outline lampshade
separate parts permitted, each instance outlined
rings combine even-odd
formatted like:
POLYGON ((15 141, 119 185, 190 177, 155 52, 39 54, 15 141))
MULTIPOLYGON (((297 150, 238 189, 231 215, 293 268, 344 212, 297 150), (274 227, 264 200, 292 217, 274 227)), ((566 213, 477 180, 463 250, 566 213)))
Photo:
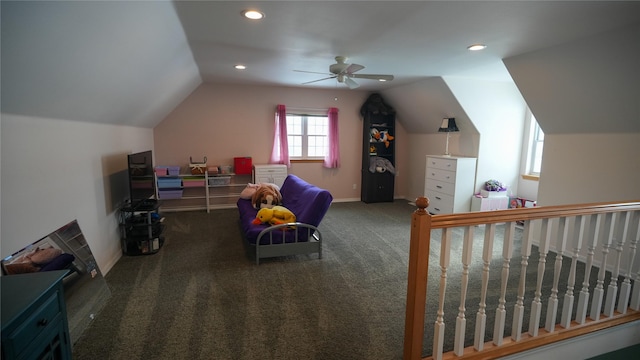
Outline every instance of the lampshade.
POLYGON ((459 130, 455 122, 455 118, 444 118, 442 122, 441 126, 438 131, 441 132, 458 132, 459 130))

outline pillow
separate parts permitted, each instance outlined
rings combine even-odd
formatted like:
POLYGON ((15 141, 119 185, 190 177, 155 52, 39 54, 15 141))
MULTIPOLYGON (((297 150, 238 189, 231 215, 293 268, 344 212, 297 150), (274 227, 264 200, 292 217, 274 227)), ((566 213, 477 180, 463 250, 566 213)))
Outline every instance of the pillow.
POLYGON ((247 183, 247 187, 245 187, 240 194, 240 198, 245 199, 251 199, 256 190, 259 186, 258 184, 247 183))
POLYGON ((66 253, 62 253, 41 268, 40 271, 44 271, 59 270, 64 269, 71 263, 76 259, 73 255, 66 253))
POLYGON ((5 271, 7 275, 27 273, 35 272, 39 271, 39 268, 35 267, 32 262, 26 262, 22 263, 18 263, 8 264, 4 265, 5 271))
POLYGON ((27 256, 35 265, 44 265, 48 263, 55 258, 61 254, 62 254, 62 250, 51 247, 44 249, 36 249, 36 251, 32 253, 27 256))

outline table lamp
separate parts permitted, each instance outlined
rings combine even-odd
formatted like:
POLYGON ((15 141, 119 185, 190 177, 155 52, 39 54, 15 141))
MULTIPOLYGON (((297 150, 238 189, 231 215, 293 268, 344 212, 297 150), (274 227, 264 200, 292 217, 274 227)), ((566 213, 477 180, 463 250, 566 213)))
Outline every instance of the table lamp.
POLYGON ((440 127, 438 131, 441 132, 446 132, 447 134, 446 143, 446 147, 444 156, 451 156, 449 149, 448 150, 450 133, 453 132, 458 132, 459 130, 455 122, 455 118, 444 118, 440 127))

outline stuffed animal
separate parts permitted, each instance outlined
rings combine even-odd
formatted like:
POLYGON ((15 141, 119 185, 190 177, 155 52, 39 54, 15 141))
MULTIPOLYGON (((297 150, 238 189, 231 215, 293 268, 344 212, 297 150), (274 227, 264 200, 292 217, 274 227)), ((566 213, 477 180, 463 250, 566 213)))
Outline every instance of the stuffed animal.
POLYGON ((361 116, 364 118, 367 113, 372 114, 394 114, 395 110, 390 105, 386 104, 380 94, 374 93, 369 96, 365 102, 361 107, 360 112, 361 116))
POLYGON ((377 173, 375 172, 382 173, 388 171, 395 176, 395 169, 392 163, 387 159, 380 157, 376 156, 372 156, 370 159, 370 164, 369 171, 372 173, 377 173))
POLYGON ((281 224, 292 223, 296 221, 296 216, 290 210, 285 207, 281 206, 275 206, 271 208, 263 208, 259 210, 253 222, 256 225, 264 223, 268 223, 272 225, 277 225, 281 224))
POLYGON ((256 188, 255 192, 251 197, 253 207, 257 209, 267 208, 271 208, 278 205, 282 204, 282 196, 277 185, 269 183, 262 183, 256 188))
POLYGON ((388 148, 390 144, 390 141, 394 140, 394 136, 390 135, 387 130, 384 130, 379 132, 380 136, 379 142, 384 142, 386 148, 388 148))
POLYGON ((380 134, 379 130, 375 128, 371 128, 370 133, 370 142, 379 142, 380 140, 380 134))

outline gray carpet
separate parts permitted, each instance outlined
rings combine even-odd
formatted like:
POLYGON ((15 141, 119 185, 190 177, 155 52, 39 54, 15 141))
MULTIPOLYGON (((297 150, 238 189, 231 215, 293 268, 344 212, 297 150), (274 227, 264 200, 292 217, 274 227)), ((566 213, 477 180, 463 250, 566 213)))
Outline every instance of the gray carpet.
MULTIPOLYGON (((403 200, 392 203, 366 204, 359 202, 332 204, 320 227, 324 235, 323 260, 314 255, 266 259, 257 267, 242 245, 236 209, 166 214, 166 243, 158 254, 138 257, 123 257, 105 277, 113 296, 72 349, 76 359, 402 359, 409 240, 411 215, 415 208, 403 200)), ((445 311, 446 321, 445 350, 452 350, 454 324, 460 302, 460 240, 454 240, 445 311)), ((431 337, 437 306, 439 271, 437 260, 440 231, 433 230, 432 260, 425 332, 424 355, 431 354, 431 337)), ((468 346, 472 342, 473 324, 479 301, 481 262, 473 261, 466 308, 468 346)), ((530 304, 535 286, 537 255, 534 251, 529 262, 526 306, 530 304)), ((494 331, 491 322, 497 306, 498 291, 491 291, 488 303, 487 341, 494 331)), ((492 283, 499 287, 501 246, 495 245, 491 272, 492 283)), ((511 264, 509 286, 517 287, 520 258, 517 245, 511 264)), ((477 226, 474 249, 480 252, 484 228, 477 226)), ((511 316, 516 291, 514 287, 507 296, 507 314, 511 316)), ((552 270, 555 254, 549 253, 546 270, 552 270)), ((506 335, 510 334, 511 318, 507 318, 506 335)), ((545 304, 550 290, 543 290, 545 304)), ((583 278, 579 275, 575 284, 580 284, 583 278)), ((454 238, 463 233, 457 228, 454 238)), ((498 228, 497 234, 502 234, 503 226, 498 228)))
POLYGON ((402 352, 408 245, 411 213, 416 209, 403 201, 393 203, 367 204, 358 202, 333 204, 320 227, 324 236, 323 259, 318 260, 316 255, 266 259, 257 267, 245 253, 240 234, 236 209, 196 212, 166 213, 166 243, 158 254, 139 257, 123 257, 105 277, 113 296, 73 348, 75 359, 400 359, 402 352))

